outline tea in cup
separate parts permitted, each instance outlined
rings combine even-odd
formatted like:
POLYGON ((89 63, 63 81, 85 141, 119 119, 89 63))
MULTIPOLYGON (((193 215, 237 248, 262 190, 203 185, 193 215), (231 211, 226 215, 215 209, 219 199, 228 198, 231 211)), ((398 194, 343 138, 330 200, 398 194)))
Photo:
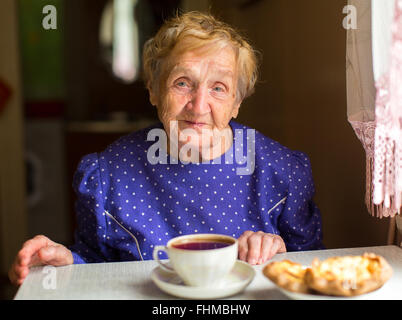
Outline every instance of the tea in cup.
POLYGON ((217 286, 223 283, 225 277, 233 268, 237 260, 238 252, 238 244, 237 239, 229 236, 217 234, 193 234, 191 235, 186 235, 174 238, 169 241, 166 246, 155 246, 153 253, 153 257, 165 271, 177 273, 186 285, 201 287, 208 287, 217 286), (168 266, 159 259, 159 254, 160 250, 166 252, 172 267, 168 266))

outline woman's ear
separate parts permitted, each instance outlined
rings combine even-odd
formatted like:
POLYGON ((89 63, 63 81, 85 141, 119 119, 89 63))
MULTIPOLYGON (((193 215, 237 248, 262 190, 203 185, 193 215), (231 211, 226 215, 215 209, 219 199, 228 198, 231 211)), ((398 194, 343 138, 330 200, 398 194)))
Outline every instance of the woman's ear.
POLYGON ((147 87, 149 94, 149 99, 150 103, 154 106, 157 106, 157 101, 156 96, 157 96, 155 91, 152 87, 148 81, 147 87))
POLYGON ((239 107, 240 109, 241 102, 237 103, 234 107, 232 111, 232 118, 237 118, 239 111, 239 107))

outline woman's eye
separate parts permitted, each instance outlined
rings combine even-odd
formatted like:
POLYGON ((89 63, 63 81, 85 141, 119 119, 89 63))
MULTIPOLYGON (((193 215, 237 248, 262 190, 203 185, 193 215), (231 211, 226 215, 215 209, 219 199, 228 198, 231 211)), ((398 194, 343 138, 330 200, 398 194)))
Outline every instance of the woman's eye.
POLYGON ((182 88, 187 86, 187 82, 185 81, 178 81, 177 83, 176 81, 176 86, 177 86, 182 88))
POLYGON ((223 92, 224 90, 222 87, 218 86, 217 86, 213 88, 214 91, 219 92, 223 92))

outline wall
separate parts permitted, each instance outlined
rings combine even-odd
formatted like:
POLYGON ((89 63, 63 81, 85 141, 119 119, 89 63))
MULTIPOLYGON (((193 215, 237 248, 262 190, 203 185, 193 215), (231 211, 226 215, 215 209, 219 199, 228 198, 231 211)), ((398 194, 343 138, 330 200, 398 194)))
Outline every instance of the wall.
MULTIPOLYGON (((157 119, 156 110, 149 102, 148 93, 142 79, 126 84, 113 76, 110 65, 105 60, 102 53, 103 51, 99 41, 99 30, 102 13, 109 0, 70 0, 64 1, 65 23, 65 46, 67 89, 67 102, 66 119, 70 121, 97 120, 105 120, 113 112, 126 112, 132 120, 140 120, 144 118, 157 119)), ((141 41, 151 36, 156 32, 163 17, 168 15, 175 10, 179 0, 146 0, 138 2, 135 12, 135 16, 141 31, 139 35, 141 41)))
POLYGON ((17 28, 16 1, 12 0, 1 0, 0 5, 0 77, 10 85, 13 91, 13 95, 0 115, 0 232, 0 274, 6 274, 17 252, 26 238, 27 229, 26 222, 25 191, 25 172, 23 160, 23 126, 19 58, 17 28))
POLYGON ((252 1, 250 6, 240 7, 241 1, 220 0, 210 2, 214 13, 243 32, 263 55, 260 71, 261 76, 254 95, 243 102, 238 120, 256 129, 287 146, 307 153, 310 157, 317 190, 315 200, 322 212, 324 237, 324 243, 328 248, 382 245, 386 243, 388 220, 373 218, 368 214, 364 203, 365 181, 365 159, 364 150, 347 121, 346 114, 346 76, 345 72, 346 32, 342 26, 342 10, 348 1, 340 0, 323 1, 319 0, 270 0, 252 1))

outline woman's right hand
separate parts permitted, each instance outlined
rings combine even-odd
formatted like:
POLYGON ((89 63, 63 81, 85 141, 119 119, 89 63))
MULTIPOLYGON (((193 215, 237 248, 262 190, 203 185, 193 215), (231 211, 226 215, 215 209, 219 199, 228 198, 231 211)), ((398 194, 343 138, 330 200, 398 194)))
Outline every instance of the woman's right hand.
POLYGON ((24 243, 21 249, 18 253, 13 264, 10 269, 8 274, 11 282, 16 285, 21 285, 29 272, 29 268, 33 266, 46 265, 60 266, 65 265, 73 264, 73 257, 71 251, 62 245, 54 242, 42 235, 38 235, 24 243))

